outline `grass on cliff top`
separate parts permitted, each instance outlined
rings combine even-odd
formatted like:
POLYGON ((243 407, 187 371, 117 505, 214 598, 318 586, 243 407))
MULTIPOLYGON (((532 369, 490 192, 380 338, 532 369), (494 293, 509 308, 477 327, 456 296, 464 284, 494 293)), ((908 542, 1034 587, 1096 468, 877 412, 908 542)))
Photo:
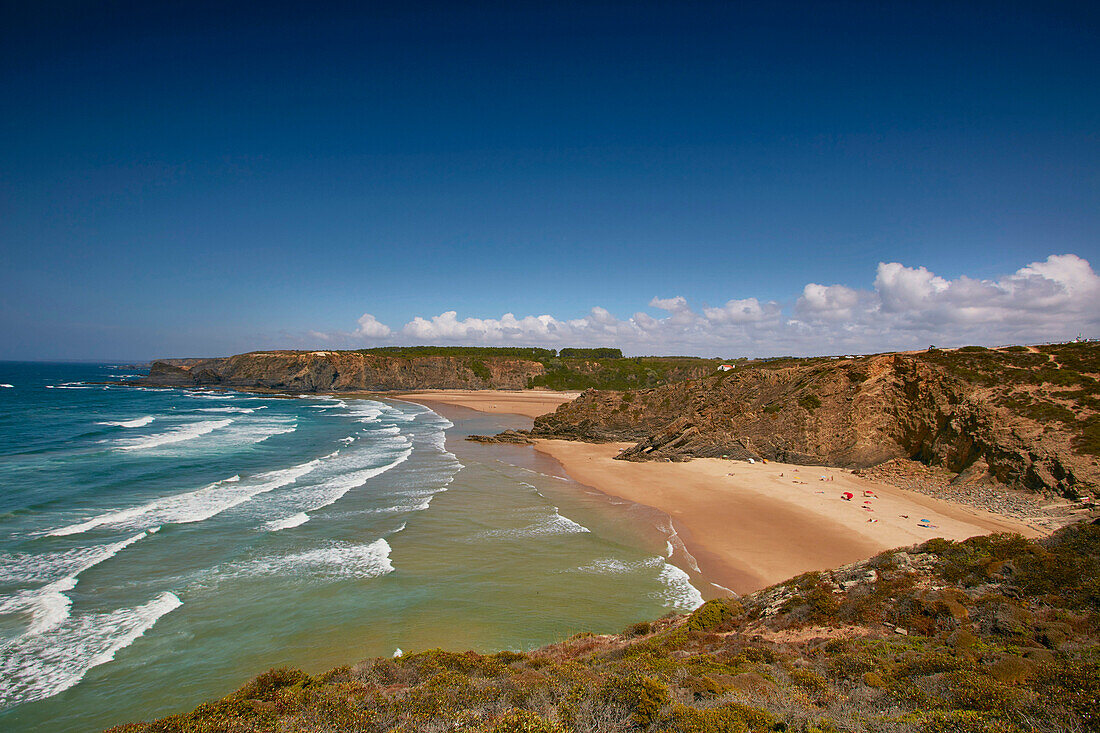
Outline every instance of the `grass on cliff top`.
POLYGON ((529 380, 528 387, 542 387, 559 390, 584 390, 589 388, 620 391, 651 388, 671 383, 708 376, 715 372, 721 360, 687 357, 637 357, 610 359, 558 358, 543 361, 547 372, 529 380))
POLYGON ((483 733, 741 733, 775 731, 810 733, 1008 733, 1100 730, 1100 524, 1079 524, 1038 543, 1011 534, 977 538, 960 543, 937 540, 907 551, 888 551, 861 565, 832 572, 809 573, 744 598, 711 600, 689 615, 633 624, 618 635, 581 634, 538 650, 484 655, 431 650, 391 659, 375 659, 315 676, 287 668, 269 670, 225 698, 159 721, 120 726, 116 733, 299 731, 309 733, 344 731, 467 731, 483 733), (812 624, 814 631, 782 641, 777 632, 791 633, 812 624), (858 630, 848 638, 832 631, 842 624, 858 630), (908 630, 903 636, 885 622, 908 630))

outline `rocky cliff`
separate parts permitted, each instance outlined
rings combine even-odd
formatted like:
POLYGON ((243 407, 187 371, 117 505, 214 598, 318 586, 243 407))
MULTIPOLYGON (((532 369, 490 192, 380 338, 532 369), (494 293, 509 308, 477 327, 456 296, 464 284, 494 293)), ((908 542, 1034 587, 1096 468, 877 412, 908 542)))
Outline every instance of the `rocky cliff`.
POLYGON ((312 352, 273 351, 248 353, 224 358, 200 360, 185 364, 155 361, 143 383, 160 386, 215 386, 299 392, 376 391, 426 389, 524 389, 531 379, 545 373, 544 365, 536 361, 495 357, 433 356, 389 356, 351 352, 320 351, 312 352))
POLYGON ((1100 484, 1100 345, 1074 344, 1049 347, 939 351, 842 359, 807 359, 748 363, 716 376, 646 390, 619 392, 590 390, 535 422, 532 436, 637 443, 620 457, 627 460, 680 459, 693 456, 768 459, 794 463, 864 468, 892 458, 910 458, 949 469, 967 479, 990 481, 1068 495, 1095 494, 1100 484))

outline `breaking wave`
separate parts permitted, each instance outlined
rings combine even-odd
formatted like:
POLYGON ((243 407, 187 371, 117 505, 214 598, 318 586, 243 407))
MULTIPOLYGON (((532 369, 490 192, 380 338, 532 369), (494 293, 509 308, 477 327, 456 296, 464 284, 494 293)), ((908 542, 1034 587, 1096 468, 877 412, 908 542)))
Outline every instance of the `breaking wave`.
POLYGON ((334 543, 327 547, 259 559, 238 568, 240 574, 249 576, 260 575, 299 575, 314 579, 368 578, 381 576, 394 572, 394 567, 390 559, 391 547, 384 538, 367 544, 334 543))
POLYGON ((49 534, 57 536, 82 533, 100 526, 129 526, 144 527, 167 524, 182 524, 203 521, 231 508, 250 500, 254 497, 289 484, 316 469, 320 462, 320 458, 293 467, 260 474, 242 482, 239 476, 230 477, 191 492, 160 498, 140 506, 105 513, 81 523, 53 530, 49 534))
POLYGON ((133 420, 123 421, 106 421, 98 422, 99 425, 111 426, 127 428, 133 428, 142 427, 149 424, 154 421, 155 417, 153 416, 144 416, 133 420))
POLYGON ((0 678, 5 682, 0 688, 0 708, 50 697, 77 684, 92 668, 111 661, 119 650, 126 648, 147 631, 162 617, 183 604, 172 592, 164 592, 149 602, 135 608, 121 609, 107 613, 90 613, 67 619, 58 625, 39 633, 21 636, 0 647, 0 678))
POLYGON ((48 556, 35 558, 30 567, 32 577, 11 577, 10 573, 4 573, 5 579, 23 581, 43 579, 32 575, 36 573, 51 578, 63 573, 63 577, 53 580, 40 588, 20 591, 0 601, 0 613, 29 612, 32 619, 26 634, 38 634, 60 625, 69 616, 72 600, 65 594, 76 586, 78 577, 82 572, 109 559, 126 547, 150 534, 144 531, 127 539, 111 544, 61 553, 55 553, 52 559, 48 556))
POLYGON ((120 442, 114 446, 121 450, 144 450, 193 439, 230 425, 234 419, 199 421, 171 429, 165 432, 138 438, 126 439, 120 442))

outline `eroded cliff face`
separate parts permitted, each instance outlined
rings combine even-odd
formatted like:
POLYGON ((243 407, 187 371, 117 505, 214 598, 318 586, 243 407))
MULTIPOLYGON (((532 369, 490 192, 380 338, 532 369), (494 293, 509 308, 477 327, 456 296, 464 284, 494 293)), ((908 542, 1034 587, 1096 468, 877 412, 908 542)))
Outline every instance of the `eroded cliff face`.
MULTIPOLYGON (((1072 423, 1067 420, 1045 420, 1022 409, 1003 406, 1004 399, 1019 397, 1003 385, 985 386, 919 356, 894 354, 845 360, 804 362, 781 368, 745 368, 714 377, 635 392, 588 391, 555 412, 536 419, 531 435, 595 441, 636 441, 621 457, 626 460, 681 459, 692 456, 767 459, 799 464, 862 468, 893 458, 912 458, 975 478, 1067 495, 1094 494, 1100 484, 1100 465, 1096 456, 1080 450, 1082 428, 1094 414, 1082 407, 1072 423)), ((1029 383, 1023 393, 1034 397, 1039 387, 1029 383)))
POLYGON ((495 357, 477 358, 441 356, 395 357, 347 352, 277 352, 256 352, 223 358, 203 360, 187 365, 179 366, 160 361, 154 362, 144 383, 162 386, 215 386, 300 392, 379 391, 429 389, 525 389, 529 379, 544 373, 544 366, 538 362, 495 357))

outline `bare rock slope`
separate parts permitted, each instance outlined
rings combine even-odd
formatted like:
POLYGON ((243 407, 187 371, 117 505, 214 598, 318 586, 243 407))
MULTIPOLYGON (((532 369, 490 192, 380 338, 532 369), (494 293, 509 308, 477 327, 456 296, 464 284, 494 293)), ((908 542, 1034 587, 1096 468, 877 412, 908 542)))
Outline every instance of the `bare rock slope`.
POLYGON ((896 458, 909 458, 946 468, 967 480, 984 480, 1071 496, 1095 494, 1100 484, 1100 344, 1067 344, 1036 348, 1014 347, 998 350, 969 347, 959 350, 840 359, 795 359, 745 363, 730 372, 646 390, 620 392, 591 390, 536 421, 531 436, 597 441, 629 441, 637 443, 620 457, 627 460, 682 459, 693 456, 768 459, 794 463, 860 468, 896 458))

